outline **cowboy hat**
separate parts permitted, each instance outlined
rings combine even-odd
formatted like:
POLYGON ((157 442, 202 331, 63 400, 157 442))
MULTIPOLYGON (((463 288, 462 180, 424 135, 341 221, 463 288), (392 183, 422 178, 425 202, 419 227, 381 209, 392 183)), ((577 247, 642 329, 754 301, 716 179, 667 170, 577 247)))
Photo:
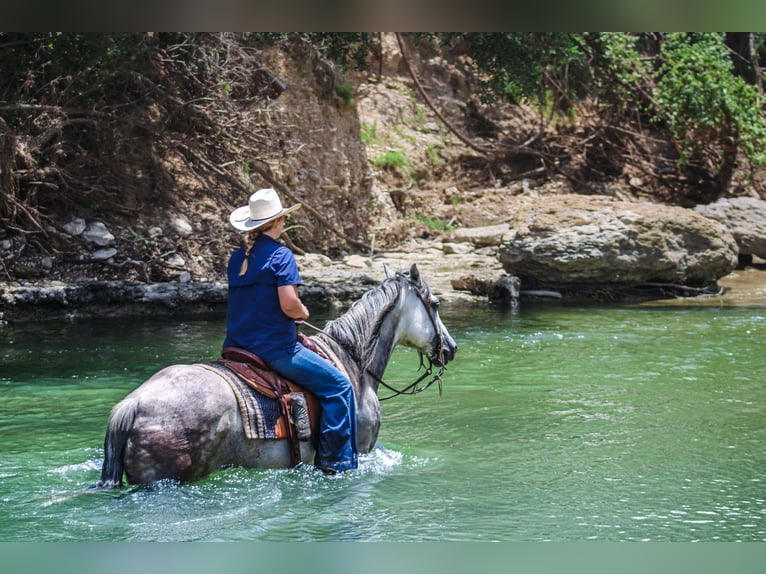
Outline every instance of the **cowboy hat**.
POLYGON ((230 222, 237 230, 244 231, 250 231, 256 229, 277 218, 287 214, 301 207, 300 203, 284 209, 275 189, 267 188, 258 190, 250 196, 248 205, 238 208, 231 213, 230 218, 230 222))

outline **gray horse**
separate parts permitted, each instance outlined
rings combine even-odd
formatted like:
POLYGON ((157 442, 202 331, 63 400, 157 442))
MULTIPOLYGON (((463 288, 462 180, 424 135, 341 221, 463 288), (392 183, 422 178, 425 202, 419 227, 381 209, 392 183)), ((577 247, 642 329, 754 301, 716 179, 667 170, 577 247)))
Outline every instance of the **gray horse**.
MULTIPOLYGON (((129 483, 144 484, 163 479, 173 479, 185 482, 197 480, 222 467, 237 466, 252 468, 286 468, 291 466, 290 444, 286 439, 248 439, 245 435, 241 416, 234 393, 221 375, 200 365, 174 365, 159 371, 114 407, 110 416, 104 444, 105 456, 100 480, 93 487, 112 488, 123 486, 123 472, 129 483)), ((367 453, 374 447, 380 426, 380 405, 377 393, 381 378, 395 346, 400 343, 415 348, 433 364, 442 368, 455 357, 457 346, 438 315, 438 303, 414 264, 408 273, 390 275, 378 286, 369 291, 342 316, 328 323, 323 331, 314 337, 322 345, 330 348, 343 364, 354 386, 357 410, 357 434, 359 453, 367 453)), ((314 451, 309 440, 301 443, 301 460, 307 464, 313 461, 314 451)))

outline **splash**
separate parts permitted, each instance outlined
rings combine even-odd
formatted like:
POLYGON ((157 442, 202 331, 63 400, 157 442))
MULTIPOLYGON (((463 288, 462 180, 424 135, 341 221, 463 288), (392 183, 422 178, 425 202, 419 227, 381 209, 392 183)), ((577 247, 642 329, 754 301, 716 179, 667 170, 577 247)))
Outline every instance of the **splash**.
POLYGON ((357 472, 361 474, 388 474, 395 468, 402 464, 403 456, 401 452, 387 449, 381 445, 377 445, 372 451, 359 457, 359 467, 357 472))

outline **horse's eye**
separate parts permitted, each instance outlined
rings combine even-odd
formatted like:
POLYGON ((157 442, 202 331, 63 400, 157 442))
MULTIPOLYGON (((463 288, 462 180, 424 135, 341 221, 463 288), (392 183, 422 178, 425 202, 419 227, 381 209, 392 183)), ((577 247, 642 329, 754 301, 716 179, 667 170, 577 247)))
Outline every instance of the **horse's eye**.
POLYGON ((438 300, 433 300, 431 303, 431 305, 432 309, 437 310, 439 309, 440 303, 438 300))

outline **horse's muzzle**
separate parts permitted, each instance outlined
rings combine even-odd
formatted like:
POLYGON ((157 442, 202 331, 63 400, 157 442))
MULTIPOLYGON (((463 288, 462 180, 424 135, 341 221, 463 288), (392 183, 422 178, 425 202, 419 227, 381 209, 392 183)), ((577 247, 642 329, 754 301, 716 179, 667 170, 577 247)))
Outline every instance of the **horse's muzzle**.
POLYGON ((457 344, 451 336, 447 335, 442 337, 442 344, 440 348, 428 358, 437 366, 445 366, 454 359, 458 349, 457 344))

